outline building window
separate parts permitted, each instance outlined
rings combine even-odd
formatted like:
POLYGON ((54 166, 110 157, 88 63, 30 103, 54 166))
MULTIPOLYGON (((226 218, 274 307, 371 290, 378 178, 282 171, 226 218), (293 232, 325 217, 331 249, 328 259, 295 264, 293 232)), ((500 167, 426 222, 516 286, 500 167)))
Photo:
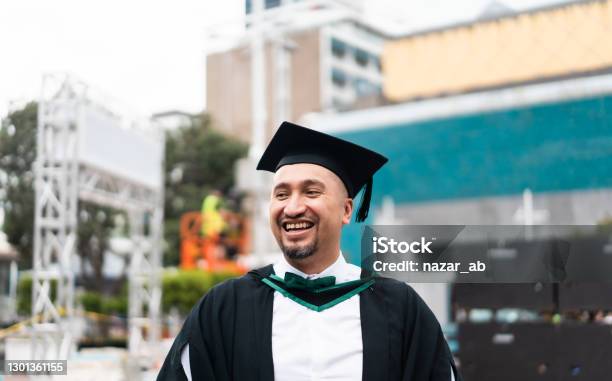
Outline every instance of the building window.
POLYGON ((355 90, 357 97, 362 97, 380 93, 380 87, 374 84, 367 80, 363 79, 355 79, 353 82, 353 86, 355 90))
POLYGON ((371 56, 371 59, 375 66, 378 72, 380 72, 382 71, 380 58, 376 56, 371 56))
POLYGON ((356 61, 358 65, 366 67, 365 66, 368 64, 369 56, 367 52, 363 50, 359 49, 355 49, 354 54, 355 61, 356 61))
POLYGON ((281 0, 265 0, 265 8, 268 9, 277 7, 281 5, 281 0))
POLYGON ((336 69, 332 69, 331 77, 332 79, 333 84, 339 87, 343 87, 346 85, 347 79, 346 74, 340 70, 336 69))
POLYGON ((335 57, 340 58, 344 57, 344 56, 346 52, 346 44, 334 38, 332 38, 331 45, 331 49, 332 53, 335 57))
MULTIPOLYGON (((281 5, 281 0, 265 0, 264 3, 264 9, 268 9, 277 7, 281 5)), ((245 13, 248 14, 252 13, 253 9, 252 8, 253 3, 252 0, 245 0, 245 13)))

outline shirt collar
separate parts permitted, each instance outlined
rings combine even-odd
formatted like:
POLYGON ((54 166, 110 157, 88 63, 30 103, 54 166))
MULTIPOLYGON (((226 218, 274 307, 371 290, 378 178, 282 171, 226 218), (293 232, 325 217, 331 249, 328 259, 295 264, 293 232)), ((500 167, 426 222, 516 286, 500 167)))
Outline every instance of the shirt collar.
POLYGON ((326 276, 335 276, 337 284, 355 279, 351 273, 351 268, 344 258, 341 252, 340 252, 335 262, 318 274, 306 274, 297 269, 287 262, 286 258, 282 255, 280 260, 274 264, 274 271, 279 277, 284 278, 286 272, 290 272, 301 276, 308 279, 315 279, 326 276))

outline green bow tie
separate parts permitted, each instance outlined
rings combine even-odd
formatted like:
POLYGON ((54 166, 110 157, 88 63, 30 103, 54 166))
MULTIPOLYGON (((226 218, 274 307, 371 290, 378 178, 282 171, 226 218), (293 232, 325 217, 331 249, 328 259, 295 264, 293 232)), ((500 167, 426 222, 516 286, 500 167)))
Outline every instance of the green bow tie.
POLYGON ((299 289, 301 290, 312 291, 331 286, 335 285, 337 279, 333 276, 328 276, 315 279, 307 279, 300 276, 296 274, 289 272, 285 272, 284 282, 287 288, 299 289))

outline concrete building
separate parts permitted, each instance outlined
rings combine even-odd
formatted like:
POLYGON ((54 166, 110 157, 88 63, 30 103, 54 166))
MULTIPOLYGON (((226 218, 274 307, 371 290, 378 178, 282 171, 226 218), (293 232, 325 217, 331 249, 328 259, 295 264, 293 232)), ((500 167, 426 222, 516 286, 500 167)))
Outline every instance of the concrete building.
MULTIPOLYGON (((297 120, 310 112, 334 112, 349 109, 365 98, 379 97, 382 93, 382 78, 380 58, 384 43, 388 37, 385 32, 364 22, 358 17, 349 16, 303 28, 290 34, 279 37, 280 41, 269 38, 265 45, 266 129, 266 142, 277 126, 280 112, 286 119, 297 120)), ((206 109, 213 117, 215 127, 228 134, 248 142, 251 137, 252 113, 251 104, 251 62, 249 45, 242 43, 228 50, 207 55, 206 109)), ((280 5, 281 1, 265 1, 265 9, 272 12, 280 5)), ((250 13, 250 1, 247 1, 246 12, 250 13)))
POLYGON ((612 68, 612 51, 609 47, 609 32, 612 25, 612 3, 608 1, 576 1, 508 15, 455 25, 438 29, 423 31, 399 38, 386 44, 383 55, 384 77, 384 93, 387 98, 396 103, 487 89, 511 86, 521 83, 543 82, 557 79, 595 74, 608 71, 612 68))

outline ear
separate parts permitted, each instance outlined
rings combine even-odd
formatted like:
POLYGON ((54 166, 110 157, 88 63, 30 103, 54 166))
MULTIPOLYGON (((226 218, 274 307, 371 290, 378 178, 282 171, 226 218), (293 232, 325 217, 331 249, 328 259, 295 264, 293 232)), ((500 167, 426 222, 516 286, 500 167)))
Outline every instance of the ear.
POLYGON ((349 224, 351 219, 353 208, 353 199, 349 198, 345 198, 344 203, 343 213, 342 220, 343 225, 349 224))

